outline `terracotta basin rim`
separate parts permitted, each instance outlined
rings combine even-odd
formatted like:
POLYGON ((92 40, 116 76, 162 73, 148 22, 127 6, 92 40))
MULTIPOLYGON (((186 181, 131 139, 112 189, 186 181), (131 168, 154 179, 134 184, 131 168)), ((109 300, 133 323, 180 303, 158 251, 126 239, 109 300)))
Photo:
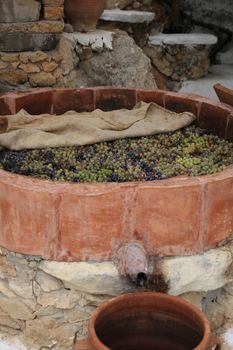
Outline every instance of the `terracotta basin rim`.
POLYGON ((88 327, 88 338, 90 342, 96 349, 111 350, 103 344, 100 340, 96 334, 95 329, 95 324, 97 319, 100 314, 113 304, 115 304, 116 300, 119 302, 123 302, 131 298, 138 299, 140 302, 140 298, 151 297, 157 295, 160 300, 163 299, 172 301, 180 305, 181 307, 184 306, 188 308, 194 312, 197 316, 199 320, 202 320, 205 330, 202 340, 197 347, 192 350, 199 349, 204 349, 210 338, 211 332, 209 322, 207 318, 197 307, 182 299, 178 297, 166 294, 154 292, 140 292, 138 293, 130 293, 119 296, 105 302, 98 307, 93 314, 89 322, 88 327))

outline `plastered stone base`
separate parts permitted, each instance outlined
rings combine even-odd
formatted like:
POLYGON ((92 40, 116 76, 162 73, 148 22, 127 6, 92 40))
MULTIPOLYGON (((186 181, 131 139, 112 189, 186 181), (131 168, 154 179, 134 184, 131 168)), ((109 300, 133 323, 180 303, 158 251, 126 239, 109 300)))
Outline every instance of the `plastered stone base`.
MULTIPOLYGON (((61 350, 73 349, 75 341, 87 337, 87 323, 93 312, 99 304, 113 296, 128 292, 134 292, 138 290, 155 290, 160 291, 159 287, 136 286, 134 282, 130 277, 118 272, 118 266, 111 262, 59 262, 42 260, 40 257, 17 254, 2 249, 0 256, 0 332, 10 341, 16 339, 28 349, 33 350, 39 350, 46 348, 61 350)), ((232 255, 233 249, 232 242, 223 247, 210 250, 203 254, 188 257, 150 258, 150 265, 153 264, 154 271, 148 278, 159 276, 165 283, 169 294, 179 295, 206 312, 211 322, 212 328, 217 333, 224 328, 225 323, 233 318, 233 277, 232 273, 233 263, 232 255)))

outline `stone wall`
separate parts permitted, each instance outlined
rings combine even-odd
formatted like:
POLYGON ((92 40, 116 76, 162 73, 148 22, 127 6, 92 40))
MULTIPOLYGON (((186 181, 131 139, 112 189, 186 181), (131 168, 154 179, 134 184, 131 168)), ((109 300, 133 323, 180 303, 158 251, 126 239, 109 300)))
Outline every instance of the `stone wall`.
POLYGON ((123 32, 115 33, 99 31, 91 37, 87 34, 62 34, 56 49, 49 51, 30 51, 9 53, 7 52, 0 52, 0 88, 5 89, 24 89, 38 87, 80 87, 106 85, 125 86, 143 88, 157 88, 152 74, 150 60, 128 35, 123 32))
POLYGON ((148 43, 148 34, 156 34, 160 32, 173 21, 171 7, 158 1, 146 0, 107 0, 107 8, 112 9, 118 7, 125 10, 150 11, 155 14, 155 18, 150 24, 146 21, 142 23, 134 23, 107 21, 100 20, 96 36, 92 33, 88 39, 72 36, 72 27, 66 24, 64 33, 64 0, 30 0, 30 4, 25 0, 0 0, 0 6, 2 10, 0 17, 0 89, 4 90, 25 89, 37 87, 70 87, 103 86, 110 85, 143 88, 159 88, 167 90, 179 90, 182 80, 197 79, 207 74, 210 62, 209 57, 210 51, 208 46, 193 46, 177 45, 173 47, 162 45, 152 49, 148 43), (24 11, 25 5, 31 10, 24 11), (97 43, 102 41, 102 45, 97 43))
POLYGON ((59 72, 58 68, 60 60, 59 55, 53 51, 57 46, 64 26, 63 22, 64 12, 64 0, 7 0, 9 1, 0 0, 0 6, 1 10, 0 17, 0 89, 9 89, 25 87, 25 88, 39 86, 52 86, 58 83, 59 77, 59 72))
POLYGON ((233 11, 232 0, 214 0, 216 1, 208 0, 181 0, 182 10, 188 15, 195 20, 205 23, 210 24, 213 26, 217 26, 228 29, 233 32, 233 11))
MULTIPOLYGON (((119 272, 117 266, 112 262, 59 262, 42 260, 40 257, 24 255, 10 252, 2 248, 0 252, 0 332, 9 338, 16 336, 28 349, 33 350, 49 349, 60 350, 73 349, 75 341, 86 337, 88 321, 96 307, 113 296, 138 290, 152 290, 143 281, 139 283, 119 272)), ((224 247, 210 250, 203 254, 187 257, 179 257, 155 259, 151 258, 150 264, 154 265, 154 279, 164 283, 156 283, 156 291, 164 291, 165 284, 168 293, 181 296, 205 311, 211 322, 212 327, 217 333, 223 325, 226 317, 232 321, 233 314, 227 305, 231 305, 232 301, 233 279, 232 275, 233 265, 233 246, 231 242, 224 247), (216 296, 218 296, 218 306, 213 309, 214 301, 216 306, 216 296)))

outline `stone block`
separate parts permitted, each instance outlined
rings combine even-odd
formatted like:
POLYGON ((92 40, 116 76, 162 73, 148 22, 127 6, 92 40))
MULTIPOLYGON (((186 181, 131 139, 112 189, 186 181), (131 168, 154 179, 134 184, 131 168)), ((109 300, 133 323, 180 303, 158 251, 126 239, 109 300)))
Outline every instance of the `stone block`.
POLYGON ((0 22, 4 23, 19 22, 37 21, 40 17, 40 12, 41 6, 40 2, 33 0, 0 0, 0 22))
POLYGON ((38 65, 31 63, 27 63, 29 64, 20 64, 19 67, 21 69, 25 72, 28 73, 36 73, 40 72, 40 67, 38 65))
POLYGON ((38 270, 37 274, 36 275, 36 280, 37 282, 40 286, 43 291, 48 292, 49 292, 60 289, 62 285, 62 282, 54 277, 48 274, 41 270, 38 270))
POLYGON ((94 294, 97 295, 110 295, 114 296, 128 291, 132 288, 127 282, 127 281, 121 278, 115 265, 111 262, 94 263, 82 262, 66 263, 68 262, 42 261, 39 267, 41 269, 45 272, 63 281, 64 285, 68 288, 70 288, 81 292, 94 294))
POLYGON ((76 292, 72 290, 60 289, 61 290, 56 290, 52 291, 49 293, 44 293, 37 298, 37 302, 41 305, 45 307, 52 306, 56 307, 58 309, 70 309, 74 308, 77 304, 79 299, 80 299, 80 295, 76 292))
POLYGON ((64 8, 62 7, 58 7, 48 6, 44 8, 44 19, 47 20, 61 20, 63 18, 64 12, 64 8))
POLYGON ((26 305, 22 302, 22 298, 14 297, 16 298, 9 298, 9 299, 6 297, 0 296, 0 308, 12 318, 14 319, 23 320, 27 320, 32 319, 36 316, 33 315, 33 311, 26 305))
POLYGON ((7 52, 35 51, 37 50, 48 51, 54 49, 58 43, 60 38, 59 34, 55 34, 29 33, 25 33, 20 32, 16 33, 0 33, 0 51, 7 52))
POLYGON ((55 85, 56 81, 56 79, 51 73, 41 72, 39 73, 37 73, 30 76, 29 81, 32 87, 46 87, 55 85))
POLYGON ((217 289, 222 287, 233 280, 232 274, 228 272, 232 269, 232 257, 233 247, 231 243, 228 246, 220 248, 213 249, 201 254, 191 256, 175 257, 166 257, 159 262, 159 270, 169 287, 168 293, 174 295, 179 295, 191 292, 205 292, 217 289))
POLYGON ((42 64, 42 68, 44 72, 53 72, 58 66, 58 64, 56 62, 52 61, 50 62, 43 62, 42 64))
POLYGON ((13 86, 16 86, 20 84, 24 83, 28 80, 28 76, 27 75, 24 71, 17 69, 15 70, 10 70, 0 71, 0 81, 2 82, 6 82, 13 86))
POLYGON ((16 32, 31 33, 61 33, 63 30, 64 25, 63 22, 59 21, 50 21, 43 20, 35 22, 13 23, 0 23, 0 33, 12 33, 16 32))

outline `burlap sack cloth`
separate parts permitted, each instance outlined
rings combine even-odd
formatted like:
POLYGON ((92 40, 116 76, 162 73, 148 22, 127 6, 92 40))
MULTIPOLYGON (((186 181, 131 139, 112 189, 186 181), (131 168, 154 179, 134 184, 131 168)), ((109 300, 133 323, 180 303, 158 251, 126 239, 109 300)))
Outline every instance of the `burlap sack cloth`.
POLYGON ((197 118, 191 113, 187 112, 179 114, 167 110, 154 103, 148 103, 141 102, 131 110, 124 109, 107 112, 98 109, 92 112, 87 112, 79 113, 71 111, 59 116, 45 114, 37 116, 32 116, 23 110, 14 115, 8 116, 0 116, 0 148, 7 148, 12 150, 33 149, 66 146, 92 144, 103 141, 108 141, 123 138, 135 137, 151 135, 170 131, 174 131, 189 125, 197 118))

